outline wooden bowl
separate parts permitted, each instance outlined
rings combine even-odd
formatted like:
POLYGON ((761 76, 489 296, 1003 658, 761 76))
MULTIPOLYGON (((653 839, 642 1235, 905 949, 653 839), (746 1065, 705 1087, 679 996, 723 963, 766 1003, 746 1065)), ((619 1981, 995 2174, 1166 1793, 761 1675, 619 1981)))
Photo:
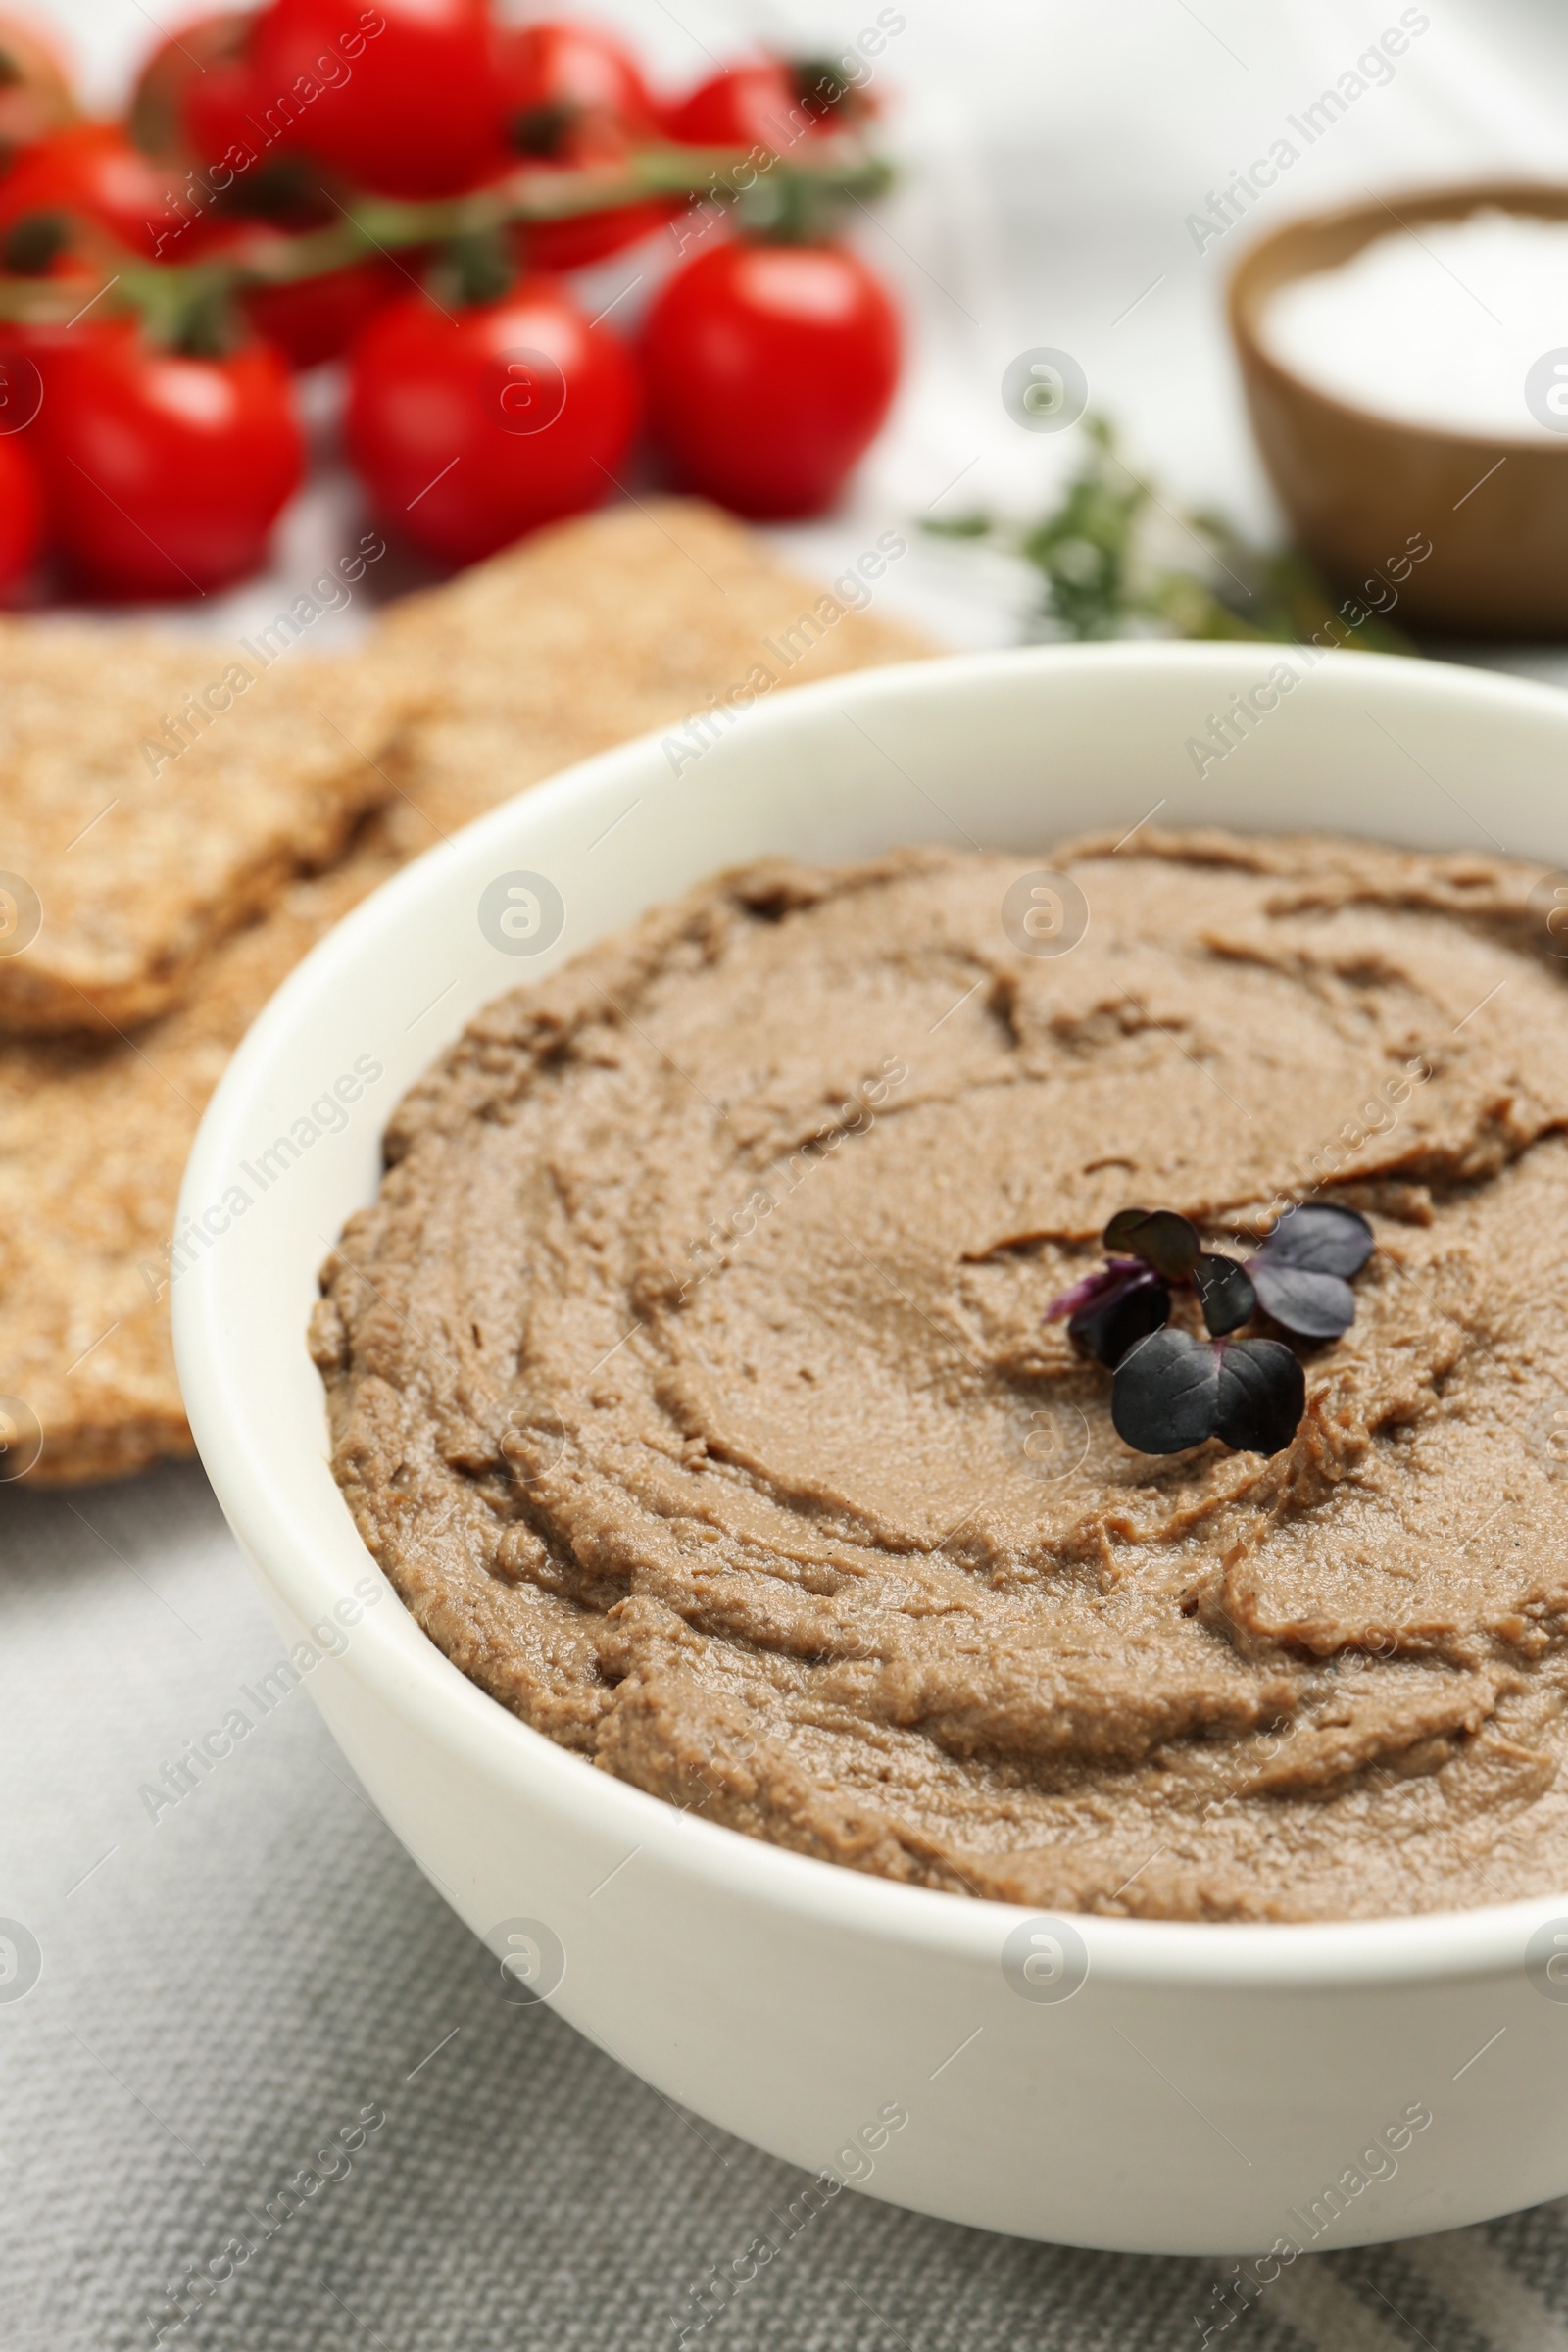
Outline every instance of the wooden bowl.
POLYGON ((1486 181, 1359 205, 1296 220, 1253 247, 1238 264, 1229 286, 1229 317, 1253 429, 1266 468, 1298 542, 1348 599, 1376 604, 1397 623, 1478 637, 1568 637, 1568 443, 1467 434, 1382 417, 1312 387, 1270 356, 1259 331, 1270 296, 1289 281, 1340 265, 1381 235, 1495 208, 1539 218, 1568 220, 1568 186, 1486 181))

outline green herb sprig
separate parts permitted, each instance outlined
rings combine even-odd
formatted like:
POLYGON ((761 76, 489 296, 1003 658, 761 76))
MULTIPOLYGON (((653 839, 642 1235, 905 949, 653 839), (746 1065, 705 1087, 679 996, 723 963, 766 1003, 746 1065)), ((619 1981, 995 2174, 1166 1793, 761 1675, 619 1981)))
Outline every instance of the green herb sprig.
POLYGON ((1090 414, 1081 420, 1087 443, 1083 463, 1057 506, 1036 523, 1019 526, 978 510, 951 520, 925 520, 920 527, 936 539, 987 543, 1022 559, 1042 579, 1031 620, 1042 632, 1080 641, 1157 634, 1189 640, 1300 643, 1316 638, 1361 650, 1412 656, 1418 649, 1401 630, 1357 600, 1338 600, 1307 559, 1294 548, 1268 549, 1251 544, 1225 516, 1211 510, 1182 510, 1127 465, 1107 419, 1090 414), (1190 564, 1159 559, 1158 540, 1185 540, 1193 552, 1190 564))

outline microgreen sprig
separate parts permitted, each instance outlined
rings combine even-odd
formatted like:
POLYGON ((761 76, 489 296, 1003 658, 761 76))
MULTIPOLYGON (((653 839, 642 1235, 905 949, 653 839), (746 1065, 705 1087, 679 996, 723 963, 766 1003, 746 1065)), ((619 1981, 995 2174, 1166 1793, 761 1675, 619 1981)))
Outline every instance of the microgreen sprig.
POLYGON ((1067 1319, 1070 1336, 1112 1372, 1111 1415, 1116 1432, 1136 1450, 1156 1454, 1178 1452, 1215 1436, 1233 1448, 1273 1454, 1290 1443, 1305 1409, 1304 1372, 1292 1348, 1269 1336, 1234 1336, 1260 1313, 1299 1339, 1340 1338, 1355 1317, 1350 1282, 1374 1248, 1371 1227, 1356 1211, 1322 1203, 1306 1203, 1287 1211, 1258 1250, 1247 1260, 1204 1250, 1197 1227, 1178 1211, 1129 1208, 1112 1217, 1102 1236, 1109 1261, 1050 1303, 1047 1321, 1067 1319), (1169 1327, 1173 1292, 1185 1286, 1196 1294, 1208 1338, 1169 1327))

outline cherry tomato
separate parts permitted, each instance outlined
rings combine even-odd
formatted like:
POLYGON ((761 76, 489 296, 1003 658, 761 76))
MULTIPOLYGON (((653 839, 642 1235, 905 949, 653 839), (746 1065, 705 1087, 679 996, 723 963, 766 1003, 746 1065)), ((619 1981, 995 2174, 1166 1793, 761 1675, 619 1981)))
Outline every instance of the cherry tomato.
MULTIPOLYGON (((389 258, 367 261, 297 282, 246 288, 240 295, 241 308, 259 335, 276 347, 294 369, 305 369, 343 356, 371 318, 411 285, 408 270, 389 258)), ((203 239, 199 257, 206 262, 228 258, 256 261, 269 250, 290 243, 289 233, 274 221, 228 218, 203 239)))
POLYGON ((42 533, 42 499, 34 467, 15 433, 0 435, 0 592, 8 590, 30 570, 37 555, 42 533))
POLYGON ((7 16, 0 18, 0 156, 24 148, 74 121, 78 112, 64 64, 27 24, 7 16))
MULTIPOLYGON (((555 220, 514 223, 513 234, 514 247, 523 267, 550 271, 563 271, 587 266, 655 232, 682 207, 666 199, 651 199, 555 220)), ((634 147, 624 134, 603 125, 584 125, 561 137, 540 175, 545 180, 550 168, 623 170, 634 147)))
POLYGON ((490 554, 544 521, 591 507, 604 498, 631 441, 637 418, 637 381, 629 356, 608 325, 594 326, 556 280, 526 278, 497 301, 471 305, 450 316, 422 293, 389 305, 362 335, 352 361, 345 431, 351 456, 386 520, 430 553, 459 564, 490 554))
MULTIPOLYGON (((507 136, 514 155, 558 168, 621 168, 636 147, 661 137, 658 112, 635 59, 612 34, 589 24, 546 21, 502 33, 502 79, 507 136)), ((664 200, 654 200, 554 222, 535 223, 517 229, 518 252, 530 268, 560 271, 591 263, 652 232, 680 208, 664 200)))
POLYGON ((504 159, 499 37, 486 0, 272 0, 257 19, 251 53, 251 115, 264 133, 340 170, 361 188, 416 199, 461 192, 493 175, 504 159))
POLYGON ((344 357, 368 322, 408 287, 409 279, 391 261, 371 261, 290 285, 249 289, 242 297, 243 309, 258 333, 278 348, 292 368, 305 369, 344 357))
POLYGON ((220 587, 260 567, 275 518, 303 476, 304 445, 283 362, 269 346, 253 342, 220 359, 193 358, 150 346, 133 320, 115 320, 89 336, 61 334, 40 357, 45 398, 27 437, 40 466, 53 536, 82 582, 115 596, 187 596, 220 587))
POLYGON ((14 270, 40 266, 29 244, 53 226, 67 242, 63 216, 72 216, 133 251, 154 259, 191 217, 189 204, 181 205, 176 175, 149 161, 116 123, 85 121, 51 135, 16 158, 0 178, 0 242, 5 266, 14 270))
POLYGON ((688 484, 746 515, 771 518, 811 514, 830 505, 886 416, 896 384, 900 353, 899 321, 889 296, 858 257, 840 245, 760 245, 731 240, 701 254, 668 279, 653 302, 645 324, 643 350, 650 421, 688 484))
MULTIPOLYGON (((647 140, 659 136, 659 112, 635 58, 610 31, 581 21, 540 21, 503 32, 503 89, 509 115, 514 118, 547 110, 578 122, 586 118, 606 122, 647 140)), ((519 151, 531 152, 524 140, 519 151)))
MULTIPOLYGON (((61 323, 0 321, 0 433, 11 434, 30 426, 42 404, 42 373, 52 354, 112 331, 112 317, 97 314, 70 327, 61 323)), ((90 296, 94 282, 63 268, 54 268, 47 274, 57 284, 84 285, 83 302, 90 296)))
POLYGON ((232 139, 243 137, 254 146, 254 135, 246 132, 244 115, 249 89, 248 46, 253 21, 251 13, 234 11, 199 18, 169 37, 152 54, 138 77, 128 108, 128 128, 135 143, 147 156, 170 164, 211 164, 220 160, 232 139))
POLYGON ((786 153, 799 139, 845 127, 870 111, 866 98, 831 64, 771 59, 727 68, 709 79, 665 115, 666 133, 676 143, 717 147, 761 147, 776 153, 786 153))
POLYGON ((206 36, 201 52, 204 71, 188 79, 182 99, 183 150, 205 174, 225 164, 234 171, 246 167, 267 151, 266 128, 253 118, 252 54, 257 18, 254 12, 205 19, 206 36))

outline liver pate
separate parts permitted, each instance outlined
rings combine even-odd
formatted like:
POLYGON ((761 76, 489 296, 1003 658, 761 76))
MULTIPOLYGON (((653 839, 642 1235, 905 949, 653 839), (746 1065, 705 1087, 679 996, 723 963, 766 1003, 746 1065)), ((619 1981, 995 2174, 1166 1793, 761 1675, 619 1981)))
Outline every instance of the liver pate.
POLYGON ((1021 953, 1002 921, 1003 897, 1038 858, 917 852, 836 871, 771 863, 718 879, 484 1011, 396 1112, 379 1201, 354 1217, 324 1273, 312 1343, 329 1394, 336 1473, 366 1541, 431 1640, 504 1706, 599 1766, 707 1819, 835 1862, 934 1887, 1052 1908, 1249 1921, 1397 1914, 1527 1896, 1568 1884, 1568 966, 1542 953, 1525 908, 1541 869, 1322 840, 1148 833, 1057 851, 1088 904, 1088 934, 1066 955, 1021 953), (1108 1376, 1042 1316, 1050 1299, 1098 1263, 1106 1219, 1129 1204, 1182 1209, 1222 1249, 1251 1244, 1287 1200, 1310 1195, 1362 1208, 1378 1238, 1344 1340, 1306 1348, 1307 1412, 1284 1453, 1134 1454, 1110 1428, 1108 1376))

